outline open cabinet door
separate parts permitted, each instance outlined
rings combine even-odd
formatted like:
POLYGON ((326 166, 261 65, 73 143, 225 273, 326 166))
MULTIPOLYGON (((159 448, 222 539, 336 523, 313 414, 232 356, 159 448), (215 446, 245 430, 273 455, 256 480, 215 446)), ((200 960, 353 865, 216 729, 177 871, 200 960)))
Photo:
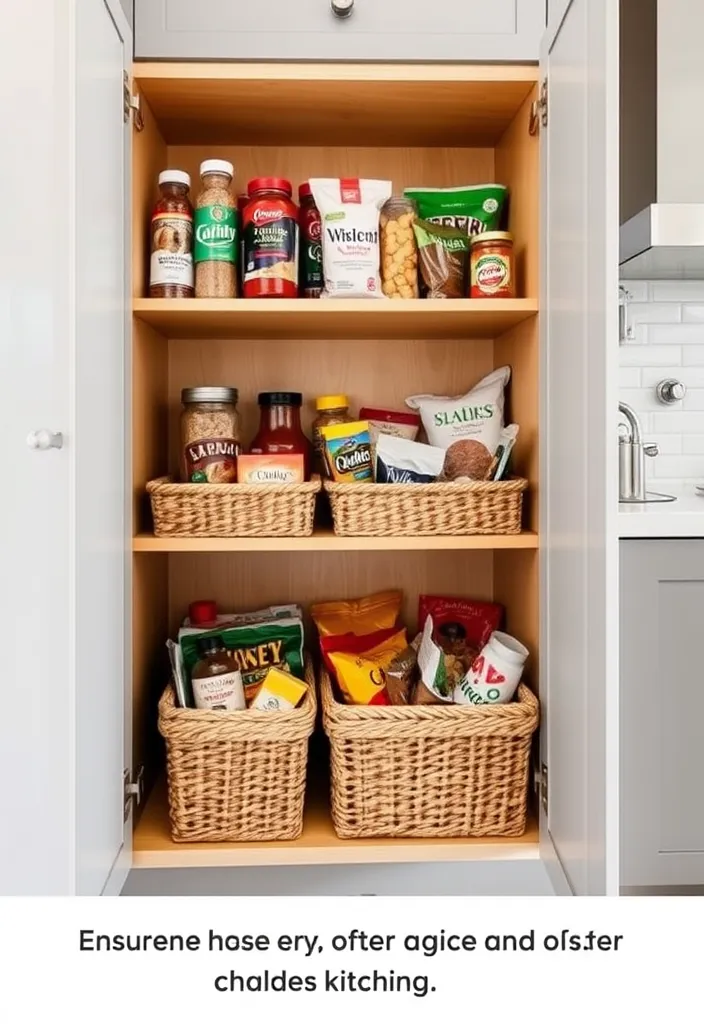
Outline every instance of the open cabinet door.
POLYGON ((94 895, 121 888, 130 837, 124 830, 123 770, 131 765, 126 755, 127 646, 125 604, 128 585, 125 424, 131 420, 124 401, 129 349, 126 331, 125 193, 128 128, 123 121, 123 72, 131 60, 128 27, 117 0, 113 10, 102 0, 24 0, 7 5, 0 34, 0 93, 11 98, 2 111, 7 145, 0 170, 5 238, 13 241, 0 252, 0 367, 5 486, 0 514, 0 619, 3 625, 3 691, 0 718, 0 773, 3 779, 3 825, 0 829, 0 895, 94 895))
POLYGON ((618 4, 613 0, 565 0, 561 19, 552 18, 542 51, 542 72, 547 85, 547 104, 541 128, 542 204, 541 405, 541 699, 544 712, 540 754, 547 769, 546 797, 541 806, 541 851, 557 893, 583 895, 618 893, 618 557, 617 521, 618 169, 618 4))

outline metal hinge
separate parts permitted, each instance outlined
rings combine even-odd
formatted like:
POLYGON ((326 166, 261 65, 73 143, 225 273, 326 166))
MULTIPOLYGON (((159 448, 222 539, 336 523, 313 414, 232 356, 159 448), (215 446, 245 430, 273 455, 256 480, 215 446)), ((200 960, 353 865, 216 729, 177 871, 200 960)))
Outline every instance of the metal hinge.
POLYGON ((546 816, 548 812, 548 767, 543 761, 536 767, 535 776, 535 789, 539 796, 541 805, 546 816))
POLYGON ((129 119, 132 112, 134 125, 137 131, 142 131, 144 124, 139 95, 133 95, 127 71, 123 71, 123 117, 125 124, 129 119))
POLYGON ((541 84, 539 98, 531 104, 529 127, 529 133, 533 136, 537 135, 541 127, 546 128, 548 125, 548 82, 546 77, 541 84))
POLYGON ((144 767, 140 765, 131 781, 130 777, 130 773, 128 769, 124 769, 123 776, 124 810, 124 820, 127 821, 133 806, 139 806, 142 802, 144 782, 144 767))

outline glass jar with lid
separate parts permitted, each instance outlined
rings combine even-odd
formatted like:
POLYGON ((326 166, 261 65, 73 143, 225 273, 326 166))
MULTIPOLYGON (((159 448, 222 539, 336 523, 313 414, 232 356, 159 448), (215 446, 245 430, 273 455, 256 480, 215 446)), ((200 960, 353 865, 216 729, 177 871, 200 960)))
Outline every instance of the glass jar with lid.
POLYGON ((240 451, 240 418, 237 406, 239 392, 235 387, 189 387, 182 390, 181 437, 181 480, 187 483, 235 483, 237 479, 237 457, 240 451))
POLYGON ((316 407, 317 415, 312 424, 313 442, 315 461, 315 471, 322 476, 329 476, 325 455, 325 442, 320 429, 325 426, 349 422, 353 422, 354 418, 349 414, 349 400, 345 394, 319 396, 316 400, 316 407))
POLYGON ((414 228, 414 224, 417 217, 417 206, 414 200, 401 196, 391 196, 381 209, 380 218, 381 271, 382 289, 385 296, 391 299, 415 299, 419 298, 418 277, 418 251, 414 228))
POLYGON ((153 209, 151 217, 151 245, 149 295, 155 298, 188 298, 194 295, 194 276, 192 251, 193 229, 193 210, 189 197, 191 181, 189 173, 176 169, 169 169, 161 172, 158 177, 159 198, 153 209))
POLYGON ((297 392, 264 392, 259 394, 260 420, 259 430, 251 445, 250 450, 252 454, 294 455, 303 454, 305 478, 310 478, 312 462, 312 444, 302 430, 300 414, 303 398, 302 394, 297 392))
POLYGON ((237 296, 237 266, 239 251, 236 210, 237 204, 231 188, 235 168, 229 161, 214 159, 202 161, 200 168, 202 187, 195 201, 194 226, 195 296, 206 298, 232 298, 237 296))

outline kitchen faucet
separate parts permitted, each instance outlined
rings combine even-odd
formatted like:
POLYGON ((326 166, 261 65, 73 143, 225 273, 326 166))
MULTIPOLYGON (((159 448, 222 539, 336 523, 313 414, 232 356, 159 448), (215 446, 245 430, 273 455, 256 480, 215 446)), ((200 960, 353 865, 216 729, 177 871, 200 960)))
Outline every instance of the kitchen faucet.
POLYGON ((626 503, 644 503, 654 501, 674 501, 675 497, 646 491, 645 457, 655 457, 660 453, 656 443, 643 443, 641 424, 635 410, 627 404, 620 402, 619 410, 628 427, 627 432, 619 436, 619 501, 626 503))

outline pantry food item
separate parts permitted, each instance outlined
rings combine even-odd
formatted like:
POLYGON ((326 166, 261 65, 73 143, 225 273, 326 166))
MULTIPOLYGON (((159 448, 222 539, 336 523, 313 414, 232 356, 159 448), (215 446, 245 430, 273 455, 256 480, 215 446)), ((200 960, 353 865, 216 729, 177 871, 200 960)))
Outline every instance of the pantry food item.
POLYGON ((299 270, 299 293, 302 298, 319 298, 322 292, 324 283, 323 279, 321 233, 321 218, 309 183, 302 183, 299 188, 299 217, 300 239, 299 270))
POLYGON ((464 298, 467 294, 469 274, 470 241, 461 229, 434 224, 429 221, 417 220, 413 226, 418 246, 420 275, 422 283, 422 293, 424 298, 464 298))
POLYGON ((315 464, 316 470, 321 476, 330 476, 325 457, 325 440, 320 429, 325 426, 354 422, 354 418, 349 413, 349 400, 345 394, 322 396, 316 399, 316 405, 317 415, 312 424, 312 428, 315 464))
POLYGON ((302 484, 305 480, 305 475, 303 455, 239 455, 237 462, 238 481, 243 484, 302 484))
POLYGON ((276 668, 270 668, 251 704, 251 709, 268 711, 291 710, 301 702, 307 691, 307 685, 294 677, 289 673, 276 668))
POLYGON ((500 229, 509 190, 504 185, 492 184, 469 185, 450 188, 406 188, 403 194, 416 202, 420 219, 439 225, 458 229, 467 237, 478 235, 486 231, 494 231, 500 229))
POLYGON ((418 257, 413 225, 417 216, 417 208, 415 202, 402 196, 392 196, 383 206, 380 217, 381 259, 381 276, 383 293, 388 298, 396 299, 401 298, 405 299, 418 298, 418 257))
POLYGON ((429 618, 434 624, 433 639, 442 649, 448 658, 456 659, 459 664, 455 665, 454 661, 448 664, 449 671, 458 678, 462 677, 470 667, 477 653, 488 640, 492 632, 501 626, 504 610, 501 604, 474 599, 424 595, 419 596, 418 618, 420 629, 424 628, 429 618))
MULTIPOLYGON (((216 633, 221 639, 226 650, 231 671, 239 670, 242 674, 245 697, 248 703, 253 699, 269 668, 275 667, 289 672, 300 679, 304 678, 304 667, 303 652, 304 638, 302 618, 293 616, 285 618, 273 618, 262 622, 238 624, 219 624, 216 633)), ((198 640, 213 634, 181 630, 179 640, 186 670, 190 677, 198 658, 198 640)))
POLYGON ((212 627, 217 624, 218 611, 216 602, 211 600, 199 600, 193 602, 189 605, 188 616, 188 623, 192 626, 207 626, 212 627))
POLYGON ((237 407, 238 389, 229 387, 197 387, 182 389, 181 438, 182 449, 181 472, 182 482, 201 483, 234 483, 237 479, 237 459, 240 449, 240 420, 237 407))
POLYGON ((250 200, 243 212, 244 253, 243 286, 245 298, 296 298, 298 294, 298 263, 299 241, 298 210, 292 199, 292 187, 290 181, 282 178, 262 177, 251 180, 247 187, 250 200))
POLYGON ((493 458, 484 444, 480 441, 469 439, 453 442, 444 454, 443 478, 449 481, 462 480, 486 480, 493 463, 493 458))
POLYGON ((195 201, 194 233, 195 297, 216 298, 231 298, 237 295, 237 263, 239 244, 237 235, 236 204, 231 188, 234 171, 233 165, 226 160, 211 159, 202 162, 200 166, 202 188, 195 201))
POLYGON ((487 375, 472 389, 464 395, 453 397, 426 395, 418 395, 407 398, 406 402, 409 407, 419 411, 430 444, 447 449, 457 441, 468 439, 480 441, 487 449, 491 457, 495 454, 501 435, 505 402, 504 391, 511 374, 510 367, 504 366, 487 375))
POLYGON ((521 679, 525 662, 529 653, 527 648, 513 637, 503 632, 495 631, 473 662, 471 668, 455 688, 454 693, 454 702, 460 704, 506 704, 512 700, 521 679))
POLYGON ((191 682, 196 709, 233 711, 243 710, 246 706, 241 672, 233 666, 220 636, 211 634, 198 640, 197 647, 199 659, 193 667, 191 673, 191 682))
POLYGON ((443 651, 433 638, 433 618, 429 615, 423 628, 420 643, 417 650, 417 660, 419 673, 413 696, 413 704, 443 704, 452 703, 452 695, 453 687, 448 676, 443 651))
POLYGON ((390 699, 386 691, 386 681, 385 670, 407 646, 406 630, 394 628, 363 636, 346 635, 324 637, 321 641, 321 648, 326 665, 336 679, 346 703, 355 704, 390 704, 390 699))
POLYGON ((386 590, 362 598, 315 603, 311 606, 310 613, 321 637, 330 636, 340 636, 347 633, 363 635, 390 628, 396 625, 400 611, 403 595, 401 590, 386 590))
POLYGON ((157 298, 188 298, 194 296, 193 243, 193 210, 189 196, 191 181, 189 173, 176 169, 161 171, 158 178, 160 196, 151 214, 151 250, 149 296, 157 298))
POLYGON ((367 407, 363 407, 360 411, 360 419, 368 423, 372 445, 376 444, 380 434, 384 434, 398 437, 413 441, 417 438, 421 423, 420 416, 416 413, 403 412, 367 407))
POLYGON ((385 670, 387 694, 392 705, 403 706, 412 703, 412 693, 416 682, 417 664, 417 647, 409 643, 403 650, 396 655, 385 670))
POLYGON ((333 481, 340 483, 355 483, 373 480, 371 453, 371 442, 367 423, 363 421, 323 426, 320 431, 325 443, 325 453, 329 474, 333 481))
POLYGON ((312 178, 309 183, 321 217, 323 269, 325 286, 323 296, 334 298, 383 298, 380 276, 379 214, 382 207, 391 194, 391 182, 367 179, 312 178))
POLYGON ((503 479, 507 472, 509 464, 511 453, 516 441, 519 431, 519 426, 516 424, 509 424, 501 432, 499 444, 495 456, 497 463, 492 479, 496 481, 503 479))
POLYGON ((300 416, 303 399, 302 392, 277 391, 260 393, 258 397, 260 412, 260 422, 259 429, 250 447, 250 453, 254 455, 303 455, 305 479, 310 477, 312 462, 312 446, 308 438, 303 432, 300 416))
POLYGON ((515 298, 514 245, 513 237, 509 232, 492 231, 478 235, 472 239, 470 258, 470 298, 515 298))
POLYGON ((375 476, 377 483, 399 484, 420 483, 418 484, 435 482, 442 471, 445 458, 445 450, 402 438, 381 434, 376 447, 376 469, 375 476))

